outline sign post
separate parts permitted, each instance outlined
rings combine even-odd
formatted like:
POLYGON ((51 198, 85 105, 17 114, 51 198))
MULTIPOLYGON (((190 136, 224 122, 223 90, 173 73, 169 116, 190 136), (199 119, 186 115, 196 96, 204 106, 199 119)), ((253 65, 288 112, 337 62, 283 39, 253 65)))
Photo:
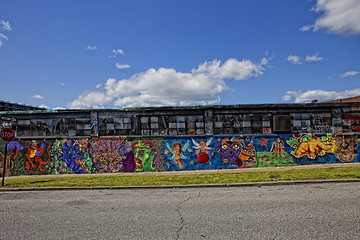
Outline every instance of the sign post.
POLYGON ((4 186, 4 182, 5 178, 6 168, 7 152, 7 148, 8 142, 10 142, 14 139, 15 135, 14 131, 10 128, 3 128, 0 132, 0 136, 5 142, 4 157, 3 170, 2 187, 4 186))

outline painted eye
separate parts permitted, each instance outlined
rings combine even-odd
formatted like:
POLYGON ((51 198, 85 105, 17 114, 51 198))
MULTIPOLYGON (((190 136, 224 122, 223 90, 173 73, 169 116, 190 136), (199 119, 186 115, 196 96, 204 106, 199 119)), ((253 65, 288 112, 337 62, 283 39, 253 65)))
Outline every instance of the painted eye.
POLYGON ((233 146, 236 150, 237 149, 239 148, 239 144, 238 146, 237 144, 233 146))
POLYGON ((227 149, 229 147, 226 145, 222 145, 223 150, 224 149, 227 149))

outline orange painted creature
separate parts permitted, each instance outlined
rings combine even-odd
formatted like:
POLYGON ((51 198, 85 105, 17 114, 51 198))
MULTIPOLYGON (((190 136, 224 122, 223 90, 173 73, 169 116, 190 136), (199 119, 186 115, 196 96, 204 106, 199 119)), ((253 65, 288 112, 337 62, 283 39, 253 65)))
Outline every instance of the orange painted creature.
MULTIPOLYGON (((41 165, 44 165, 48 163, 50 159, 50 153, 49 155, 48 153, 49 157, 47 161, 43 161, 42 156, 45 149, 46 144, 45 143, 45 139, 39 148, 37 144, 34 140, 28 143, 31 145, 28 148, 26 155, 27 160, 25 165, 25 169, 30 170, 30 169, 33 170, 37 168, 40 170, 41 174, 42 173, 45 171, 42 167, 41 169, 41 165), (37 165, 38 163, 38 166, 36 168, 35 164, 37 165)), ((49 154, 49 150, 50 146, 48 146, 47 151, 49 154)))

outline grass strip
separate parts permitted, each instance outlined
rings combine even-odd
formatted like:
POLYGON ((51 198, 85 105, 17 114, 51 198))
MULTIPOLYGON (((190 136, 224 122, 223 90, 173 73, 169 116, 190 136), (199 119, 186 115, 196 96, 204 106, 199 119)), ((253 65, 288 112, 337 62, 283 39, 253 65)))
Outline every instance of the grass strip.
POLYGON ((87 175, 83 177, 34 178, 14 179, 6 179, 4 188, 23 188, 46 187, 85 187, 108 186, 138 186, 181 185, 204 184, 214 184, 259 182, 282 181, 311 180, 349 179, 360 178, 360 167, 347 167, 345 168, 306 169, 274 171, 250 172, 229 173, 221 174, 209 174, 187 175, 146 175, 116 176, 112 175, 108 176, 95 176, 87 175))

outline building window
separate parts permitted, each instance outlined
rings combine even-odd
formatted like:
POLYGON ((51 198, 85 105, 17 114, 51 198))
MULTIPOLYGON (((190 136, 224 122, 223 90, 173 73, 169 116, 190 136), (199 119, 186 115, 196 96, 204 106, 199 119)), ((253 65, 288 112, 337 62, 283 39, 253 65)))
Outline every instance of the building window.
POLYGON ((141 116, 140 119, 140 130, 141 128, 140 134, 143 135, 151 135, 155 136, 160 135, 167 135, 168 131, 167 124, 167 116, 141 116))
POLYGON ((76 136, 90 136, 92 132, 91 129, 91 119, 89 118, 77 118, 75 119, 76 125, 76 136))
POLYGON ((332 131, 331 122, 331 114, 329 113, 293 113, 292 115, 291 113, 292 119, 292 132, 295 133, 329 133, 332 131))
POLYGON ((190 115, 186 116, 170 116, 168 119, 168 127, 169 135, 204 135, 205 131, 205 129, 204 116, 198 115, 190 115))
POLYGON ((271 133, 271 129, 270 120, 271 114, 266 115, 260 114, 219 114, 214 116, 214 134, 232 135, 233 134, 254 134, 271 133))
POLYGON ((131 134, 132 125, 132 121, 130 117, 114 117, 114 121, 115 135, 121 136, 123 135, 127 135, 131 134))
POLYGON ((100 116, 99 119, 99 130, 100 136, 116 136, 131 135, 132 133, 133 121, 131 117, 122 117, 104 116, 100 116))

